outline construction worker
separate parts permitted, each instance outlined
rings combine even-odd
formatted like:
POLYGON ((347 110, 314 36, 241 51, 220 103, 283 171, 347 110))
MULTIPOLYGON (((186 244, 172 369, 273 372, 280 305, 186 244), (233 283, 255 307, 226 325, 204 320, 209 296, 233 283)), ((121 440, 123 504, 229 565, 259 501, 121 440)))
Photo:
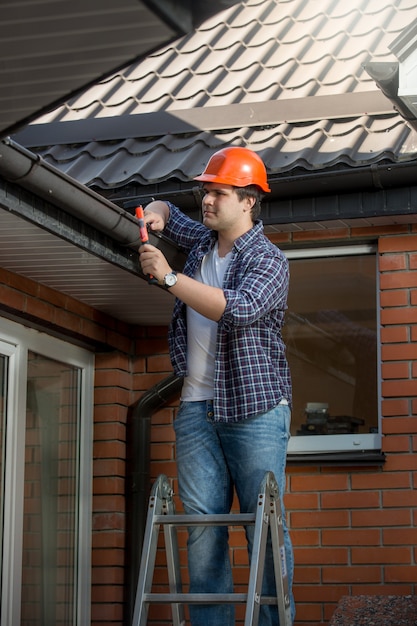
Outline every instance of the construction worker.
MULTIPOLYGON (((154 201, 145 208, 145 222, 152 231, 162 231, 188 254, 183 272, 174 272, 159 249, 149 244, 142 245, 139 251, 142 271, 156 278, 176 299, 169 334, 170 354, 175 373, 183 378, 180 406, 174 423, 179 493, 185 512, 204 514, 230 513, 235 488, 241 512, 255 512, 260 485, 266 472, 272 471, 276 478, 282 499, 285 489, 286 452, 290 434, 291 380, 281 333, 286 308, 289 278, 288 262, 282 252, 265 237, 260 219, 261 199, 270 190, 264 164, 257 154, 243 147, 227 147, 213 154, 202 174, 194 179, 202 182, 202 223, 190 219, 170 202, 154 201)), ((227 526, 189 528, 188 561, 191 593, 233 593, 227 526)), ((190 605, 191 626, 235 626, 234 607, 229 604, 217 605, 190 605)), ((266 557, 263 595, 276 595, 272 550, 269 544, 266 557)), ((293 552, 282 502, 286 561, 290 591, 293 577, 293 552)), ((270 626, 279 624, 277 606, 261 605, 259 622, 260 626, 270 626)), ((246 529, 249 554, 252 546, 253 526, 246 529)), ((291 609, 294 618, 294 604, 291 592, 291 609)))

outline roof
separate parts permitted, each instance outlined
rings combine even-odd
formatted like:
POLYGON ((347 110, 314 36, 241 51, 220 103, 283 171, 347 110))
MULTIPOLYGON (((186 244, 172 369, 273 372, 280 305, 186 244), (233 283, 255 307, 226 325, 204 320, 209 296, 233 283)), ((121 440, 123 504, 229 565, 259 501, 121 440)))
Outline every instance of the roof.
POLYGON ((218 17, 207 20, 192 33, 170 43, 143 60, 125 67, 43 117, 15 139, 32 147, 50 163, 87 185, 104 190, 114 190, 131 184, 154 185, 170 179, 186 182, 201 172, 210 155, 224 144, 245 145, 257 151, 265 161, 270 178, 298 170, 317 171, 341 166, 358 167, 384 162, 402 162, 417 159, 416 133, 393 107, 392 102, 382 94, 363 66, 371 61, 385 62, 397 60, 389 47, 416 15, 417 0, 320 0, 248 0, 226 10, 218 17))
POLYGON ((190 3, 186 0, 177 0, 174 11, 170 0, 41 0, 3 0, 1 4, 0 47, 1 68, 0 73, 1 86, 0 99, 0 137, 10 134, 42 113, 56 107, 98 80, 157 49, 184 34, 191 31, 203 15, 210 15, 231 4, 233 0, 215 0, 203 8, 201 0, 190 3))

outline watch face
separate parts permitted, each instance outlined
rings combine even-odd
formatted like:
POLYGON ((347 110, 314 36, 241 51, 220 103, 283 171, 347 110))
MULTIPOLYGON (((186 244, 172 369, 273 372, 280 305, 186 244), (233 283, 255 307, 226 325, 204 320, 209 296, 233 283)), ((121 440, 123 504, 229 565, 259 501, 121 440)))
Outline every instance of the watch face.
POLYGON ((166 275, 164 280, 165 284, 167 287, 171 287, 175 285, 177 281, 177 278, 175 274, 171 273, 166 275))

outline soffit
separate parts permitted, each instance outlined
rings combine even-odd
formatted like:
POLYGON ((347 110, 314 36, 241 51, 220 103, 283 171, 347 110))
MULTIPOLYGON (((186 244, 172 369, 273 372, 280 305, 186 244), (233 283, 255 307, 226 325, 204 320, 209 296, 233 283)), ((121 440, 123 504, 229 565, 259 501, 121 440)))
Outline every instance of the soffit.
POLYGON ((216 0, 207 7, 200 1, 190 3, 186 0, 179 0, 174 4, 168 0, 3 0, 0 9, 0 56, 1 60, 0 79, 1 83, 0 104, 0 136, 5 136, 42 114, 58 106, 81 91, 112 73, 192 30, 198 18, 216 13, 226 6, 233 4, 233 0, 216 0))

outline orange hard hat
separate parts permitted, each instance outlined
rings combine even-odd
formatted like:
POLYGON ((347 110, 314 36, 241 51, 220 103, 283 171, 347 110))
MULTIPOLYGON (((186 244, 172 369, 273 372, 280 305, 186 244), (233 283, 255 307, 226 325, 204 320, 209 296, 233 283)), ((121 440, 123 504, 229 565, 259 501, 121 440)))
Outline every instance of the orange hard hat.
POLYGON ((257 185, 265 192, 271 191, 268 185, 265 165, 257 153, 243 147, 228 147, 220 150, 212 155, 204 171, 201 175, 194 178, 194 180, 219 183, 239 187, 245 187, 251 185, 257 185))

